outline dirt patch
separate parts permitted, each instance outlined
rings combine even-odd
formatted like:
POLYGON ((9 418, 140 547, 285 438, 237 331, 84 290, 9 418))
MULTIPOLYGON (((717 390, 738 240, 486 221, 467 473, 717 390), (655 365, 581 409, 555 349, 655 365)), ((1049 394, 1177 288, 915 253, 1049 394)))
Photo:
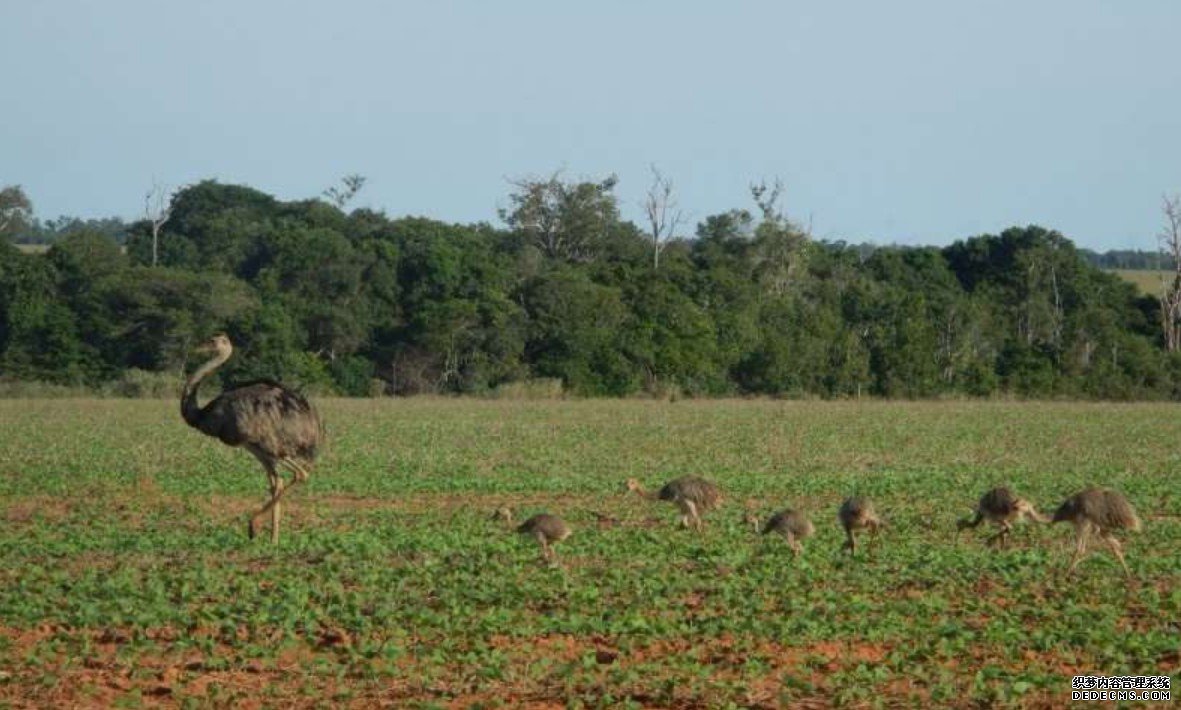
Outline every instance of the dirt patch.
MULTIPOLYGON (((210 517, 214 519, 227 519, 245 517, 259 509, 265 501, 265 482, 260 480, 260 494, 256 497, 213 495, 193 500, 193 504, 210 517)), ((285 512, 289 506, 285 506, 285 512)))
POLYGON ((39 496, 18 499, 10 503, 3 513, 3 521, 15 525, 29 524, 38 521, 44 521, 52 523, 62 522, 73 514, 73 505, 67 500, 61 497, 39 496))
MULTIPOLYGON (((192 699, 203 705, 246 707, 280 706, 403 707, 416 702, 433 702, 446 707, 516 707, 546 709, 564 707, 572 695, 590 703, 608 693, 618 700, 626 697, 643 707, 701 707, 734 703, 751 708, 829 707, 840 700, 841 690, 830 678, 863 665, 902 663, 894 645, 856 640, 829 640, 800 645, 747 636, 685 637, 640 640, 625 636, 554 634, 535 636, 493 635, 473 642, 496 651, 504 665, 500 677, 479 678, 465 662, 441 662, 435 654, 414 651, 393 659, 359 660, 352 651, 361 641, 342 629, 325 627, 303 639, 284 638, 278 630, 162 627, 150 629, 95 628, 73 629, 55 624, 25 629, 0 627, 6 675, 0 676, 0 705, 74 707, 109 706, 133 698, 146 707, 173 706, 192 699), (249 641, 272 650, 264 659, 242 654, 249 641), (210 640, 199 651, 190 642, 193 638, 210 640), (132 650, 150 640, 137 656, 132 650), (16 659, 38 658, 33 664, 16 659)), ((942 667, 971 682, 965 669, 993 665, 1046 671, 1065 678, 1085 669, 1088 660, 1027 649, 1015 658, 1001 649, 975 648, 968 657, 928 658, 922 665, 942 667)), ((915 677, 898 672, 871 689, 886 706, 924 705, 929 690, 915 677)), ((1052 697, 1032 694, 1019 703, 1027 707, 1053 706, 1052 697)), ((417 639, 406 647, 428 651, 431 644, 417 639)), ((1160 659, 1162 670, 1177 659, 1172 655, 1160 659)), ((970 695, 965 685, 964 705, 970 695)))
MULTIPOLYGON (((659 516, 651 508, 618 504, 599 496, 559 494, 524 495, 504 494, 418 494, 410 496, 385 498, 342 494, 310 495, 296 488, 289 498, 284 498, 283 517, 286 529, 298 529, 313 525, 327 525, 342 530, 355 526, 358 515, 386 511, 397 515, 429 515, 433 517, 464 516, 490 517, 499 507, 510 507, 518 517, 542 511, 558 512, 577 529, 611 530, 625 528, 649 529, 676 526, 671 506, 667 516, 659 516)), ((265 503, 265 491, 261 489, 258 496, 236 496, 214 495, 191 500, 189 504, 214 521, 227 525, 247 519, 265 503)))
POLYGON ((801 645, 791 645, 763 639, 740 639, 730 636, 702 639, 679 638, 658 640, 639 644, 601 636, 578 636, 562 634, 539 637, 518 637, 499 635, 488 638, 489 645, 510 655, 530 655, 565 661, 572 661, 593 655, 598 664, 639 665, 662 661, 671 657, 690 658, 702 663, 721 668, 740 668, 750 660, 757 659, 775 670, 787 670, 818 663, 830 670, 883 661, 892 649, 890 645, 875 643, 857 643, 833 641, 801 645))
MULTIPOLYGON (((28 629, 0 628, 0 637, 6 641, 8 666, 0 682, 0 706, 10 704, 15 707, 110 707, 123 698, 136 698, 138 704, 147 707, 174 706, 187 697, 237 707, 262 707, 272 686, 279 687, 278 704, 289 705, 284 698, 294 699, 297 705, 315 704, 318 693, 299 699, 309 687, 316 691, 333 692, 334 678, 309 679, 305 666, 315 658, 315 653, 303 648, 285 649, 268 662, 246 661, 225 669, 226 659, 234 659, 236 651, 222 632, 200 628, 182 632, 169 626, 150 629, 108 628, 79 630, 57 625, 44 625, 28 629), (182 638, 220 638, 206 654, 171 643, 182 638), (128 644, 146 640, 156 642, 159 649, 132 658, 127 655, 128 644), (14 659, 38 656, 38 662, 24 665, 14 659), (50 646, 61 650, 49 654, 50 646)), ((239 641, 248 633, 240 627, 233 636, 239 641)))
MULTIPOLYGON (((329 517, 357 511, 386 510, 404 513, 436 513, 451 511, 488 511, 489 516, 498 508, 504 506, 522 510, 547 507, 585 510, 589 516, 593 509, 603 501, 597 497, 560 494, 544 495, 473 494, 452 495, 431 493, 389 498, 342 494, 308 494, 297 487, 290 492, 291 498, 284 497, 285 509, 297 507, 319 517, 329 517)), ((266 489, 261 477, 258 496, 237 496, 211 495, 194 502, 205 512, 214 517, 226 517, 250 513, 259 508, 266 501, 266 489)))

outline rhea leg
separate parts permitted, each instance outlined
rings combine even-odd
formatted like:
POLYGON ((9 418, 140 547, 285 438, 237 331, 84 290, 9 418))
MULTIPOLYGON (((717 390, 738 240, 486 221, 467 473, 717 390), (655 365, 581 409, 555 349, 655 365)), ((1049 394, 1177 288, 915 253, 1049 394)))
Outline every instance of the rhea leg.
POLYGON ((1011 528, 1007 521, 1000 522, 1000 530, 988 539, 988 544, 998 547, 1004 547, 1008 537, 1009 532, 1011 528))
POLYGON ((845 529, 847 538, 843 546, 843 549, 848 550, 851 556, 855 556, 856 550, 856 542, 852 527, 848 527, 845 529))
POLYGON ((1131 577, 1130 570, 1127 565, 1122 551, 1122 547, 1120 543, 1115 537, 1110 534, 1105 534, 1104 538, 1123 567, 1126 577, 1131 577))
POLYGON ((790 532, 786 534, 787 542, 792 552, 793 559, 798 557, 802 551, 802 547, 798 539, 790 532))
POLYGON ((961 520, 957 525, 957 538, 959 532, 968 528, 974 529, 978 527, 984 519, 984 516, 978 509, 973 518, 969 520, 967 519, 961 520))
MULTIPOLYGON (((273 462, 259 451, 251 451, 263 466, 267 477, 270 496, 268 500, 268 505, 275 500, 276 496, 282 488, 282 481, 276 470, 273 462)), ((266 504, 264 507, 252 515, 248 522, 248 535, 251 540, 256 536, 260 519, 267 509, 266 504)), ((275 542, 275 531, 278 521, 278 512, 272 512, 272 542, 275 542)))
POLYGON ((686 513, 694 528, 699 532, 702 528, 702 522, 698 513, 697 507, 691 500, 685 500, 684 503, 686 513))
POLYGON ((1071 574, 1077 565, 1082 555, 1085 553, 1087 541, 1091 531, 1089 524, 1084 523, 1076 527, 1077 544, 1075 552, 1070 562, 1066 571, 1067 575, 1071 574))
POLYGON ((273 545, 279 543, 281 510, 281 505, 278 501, 277 498, 284 488, 284 481, 279 475, 275 474, 270 481, 270 489, 272 498, 276 498, 276 501, 271 510, 271 541, 273 545))
POLYGON ((260 457, 268 471, 268 478, 273 481, 271 498, 251 517, 249 530, 251 539, 255 536, 258 524, 262 517, 271 511, 273 524, 272 533, 272 542, 278 542, 278 515, 277 510, 281 499, 295 484, 304 482, 308 479, 309 475, 305 467, 291 459, 280 459, 279 462, 292 471, 293 476, 290 484, 284 484, 283 480, 275 470, 274 463, 260 457))

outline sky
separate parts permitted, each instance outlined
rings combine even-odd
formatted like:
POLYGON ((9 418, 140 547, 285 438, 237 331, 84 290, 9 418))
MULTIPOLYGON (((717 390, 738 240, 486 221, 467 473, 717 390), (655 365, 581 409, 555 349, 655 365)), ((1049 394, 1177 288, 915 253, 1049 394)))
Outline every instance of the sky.
POLYGON ((618 174, 622 214, 637 221, 653 163, 672 179, 689 224, 730 208, 751 208, 750 183, 778 178, 785 184, 784 210, 822 239, 937 245, 1015 225, 1041 224, 1093 249, 1155 248, 1162 194, 1181 192, 1181 3, 1171 0, 932 0, 779 2, 438 0, 430 2, 259 0, 1 0, 0 185, 21 184, 39 216, 139 217, 152 184, 175 187, 205 179, 251 186, 286 200, 314 197, 349 173, 369 179, 353 205, 456 222, 493 221, 511 191, 510 179, 562 171, 569 180, 618 174))

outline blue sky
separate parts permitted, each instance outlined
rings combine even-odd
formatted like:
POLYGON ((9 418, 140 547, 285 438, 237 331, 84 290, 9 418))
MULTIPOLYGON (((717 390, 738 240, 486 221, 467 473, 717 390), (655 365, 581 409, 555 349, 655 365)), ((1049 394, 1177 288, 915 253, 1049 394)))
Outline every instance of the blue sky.
POLYGON ((523 2, 366 2, 13 0, 5 4, 0 31, 0 64, 6 68, 0 100, 0 184, 22 183, 40 216, 138 216, 153 180, 172 186, 207 178, 250 185, 287 200, 314 196, 346 173, 360 173, 370 180, 354 205, 456 221, 496 220, 496 208, 507 203, 507 179, 564 169, 571 179, 616 173, 625 216, 636 218, 652 162, 673 179, 691 220, 750 203, 746 188, 753 179, 780 177, 787 186, 785 209, 822 238, 936 244, 1029 222, 1055 228, 1091 248, 1154 248, 1161 194, 1181 191, 1181 4, 1172 0, 801 2, 523 2))

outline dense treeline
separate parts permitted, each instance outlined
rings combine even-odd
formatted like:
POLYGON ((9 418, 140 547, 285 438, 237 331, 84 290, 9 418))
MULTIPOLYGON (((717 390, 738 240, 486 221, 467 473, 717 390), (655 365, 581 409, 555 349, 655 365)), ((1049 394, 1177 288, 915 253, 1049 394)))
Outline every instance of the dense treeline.
MULTIPOLYGON (((84 230, 105 234, 120 244, 124 244, 131 226, 118 217, 94 219, 84 219, 68 216, 63 216, 45 221, 33 219, 21 229, 8 236, 16 244, 49 246, 59 239, 72 233, 84 230)), ((1175 268, 1171 257, 1158 251, 1121 249, 1098 252, 1086 248, 1077 250, 1088 263, 1103 269, 1142 270, 1171 270, 1175 268)), ((871 252, 881 247, 866 243, 856 246, 861 250, 871 252)))
POLYGON ((712 215, 697 224, 694 237, 667 241, 620 218, 613 182, 569 182, 553 179, 518 183, 501 217, 507 228, 389 217, 363 208, 348 214, 325 200, 283 202, 251 188, 205 181, 176 193, 158 239, 159 266, 152 267, 152 224, 127 224, 125 249, 116 242, 111 224, 79 223, 62 231, 46 255, 24 255, 8 243, 0 244, 0 378, 98 386, 139 370, 179 376, 192 345, 216 330, 226 330, 244 354, 226 366, 227 380, 267 376, 342 394, 479 393, 538 378, 560 379, 567 391, 589 395, 652 393, 918 397, 1005 394, 1118 398, 1175 398, 1181 390, 1181 361, 1162 349, 1157 302, 1094 266, 1063 235, 1037 227, 1015 228, 937 248, 876 248, 813 241, 775 208, 773 193, 755 192, 757 208, 712 215))
POLYGON ((1145 270, 1175 270, 1172 257, 1159 251, 1129 250, 1111 250, 1101 253, 1081 248, 1080 252, 1089 263, 1104 269, 1145 270))

